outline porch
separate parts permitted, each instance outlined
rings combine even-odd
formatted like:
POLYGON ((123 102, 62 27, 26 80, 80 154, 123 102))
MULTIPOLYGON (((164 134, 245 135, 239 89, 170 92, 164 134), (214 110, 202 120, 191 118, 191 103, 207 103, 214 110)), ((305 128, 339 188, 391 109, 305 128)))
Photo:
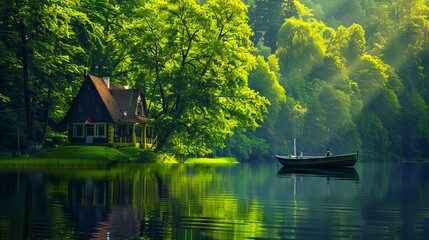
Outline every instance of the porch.
POLYGON ((118 148, 128 146, 132 146, 140 148, 148 149, 152 148, 155 143, 156 138, 154 132, 154 127, 146 124, 141 124, 138 123, 134 124, 117 124, 111 125, 109 131, 110 131, 109 136, 110 136, 109 143, 111 143, 113 147, 118 148))

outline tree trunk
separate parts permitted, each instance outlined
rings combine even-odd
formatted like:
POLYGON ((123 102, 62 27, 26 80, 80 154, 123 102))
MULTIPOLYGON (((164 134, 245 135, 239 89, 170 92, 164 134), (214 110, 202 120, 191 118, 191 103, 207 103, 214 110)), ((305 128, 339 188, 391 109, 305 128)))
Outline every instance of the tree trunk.
POLYGON ((163 134, 161 134, 161 131, 156 131, 160 134, 157 137, 157 142, 155 150, 157 152, 162 151, 165 146, 166 145, 169 138, 174 129, 173 124, 169 124, 168 130, 163 134))
POLYGON ((33 116, 34 118, 31 108, 31 101, 29 81, 28 64, 28 54, 27 39, 26 28, 24 24, 21 19, 19 24, 19 28, 21 40, 21 52, 23 81, 24 99, 24 104, 26 115, 26 120, 30 143, 31 146, 34 142, 35 135, 34 128, 33 120, 34 122, 33 116))
POLYGON ((44 120, 44 124, 43 129, 42 138, 40 141, 40 147, 41 149, 44 145, 47 137, 48 128, 49 124, 49 117, 52 104, 51 98, 52 92, 52 84, 49 80, 48 86, 48 90, 47 99, 45 105, 44 120))

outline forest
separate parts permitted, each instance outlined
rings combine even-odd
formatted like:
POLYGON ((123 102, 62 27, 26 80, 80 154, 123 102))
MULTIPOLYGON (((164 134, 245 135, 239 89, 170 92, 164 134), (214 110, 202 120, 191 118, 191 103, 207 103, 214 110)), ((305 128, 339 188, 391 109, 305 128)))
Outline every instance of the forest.
POLYGON ((115 82, 143 89, 146 93, 148 109, 157 133, 157 143, 154 151, 197 156, 232 155, 243 161, 291 152, 293 138, 297 139, 299 150, 308 153, 322 153, 329 146, 336 153, 360 150, 365 156, 377 158, 429 157, 429 2, 425 0, 156 0, 2 0, 0 6, 0 150, 14 150, 19 144, 28 149, 36 149, 66 144, 67 138, 62 120, 86 75, 108 76, 115 82))

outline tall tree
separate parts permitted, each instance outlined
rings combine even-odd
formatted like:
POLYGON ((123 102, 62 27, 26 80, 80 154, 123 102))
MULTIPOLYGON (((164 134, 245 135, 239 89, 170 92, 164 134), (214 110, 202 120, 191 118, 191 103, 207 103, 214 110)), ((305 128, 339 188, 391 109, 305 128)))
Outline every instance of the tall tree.
POLYGON ((279 32, 279 37, 278 48, 276 54, 279 60, 280 72, 284 78, 283 86, 290 91, 292 97, 300 101, 304 99, 308 93, 310 83, 306 81, 306 77, 313 69, 317 65, 322 62, 325 54, 325 47, 323 37, 320 30, 321 24, 317 22, 307 22, 295 18, 291 18, 286 20, 279 32))
POLYGON ((354 67, 350 74, 350 78, 358 83, 359 88, 361 92, 361 97, 365 105, 365 106, 369 106, 374 99, 381 93, 386 86, 388 78, 387 72, 388 66, 383 63, 381 59, 367 55, 364 55, 354 67))
POLYGON ((347 30, 347 36, 346 34, 347 41, 345 45, 341 46, 341 50, 342 56, 350 63, 348 64, 353 64, 358 58, 364 54, 366 42, 364 29, 360 25, 356 24, 351 25, 347 30))
POLYGON ((373 112, 364 110, 359 115, 356 120, 356 123, 359 130, 359 134, 364 141, 363 148, 366 154, 369 155, 373 154, 377 156, 382 156, 388 154, 387 150, 389 146, 389 142, 388 131, 384 127, 382 122, 373 112))
POLYGON ((112 77, 113 80, 118 81, 124 84, 132 84, 129 79, 131 70, 129 64, 131 60, 129 52, 129 48, 126 47, 130 38, 129 34, 126 30, 126 26, 133 21, 134 14, 133 10, 142 4, 135 1, 114 1, 106 0, 100 1, 82 0, 79 6, 79 10, 87 15, 88 21, 81 23, 79 35, 81 34, 80 38, 87 54, 84 56, 86 69, 95 75, 112 77))
MULTIPOLYGON (((277 131, 276 122, 279 121, 278 115, 281 108, 286 100, 286 96, 284 88, 278 83, 278 73, 271 69, 269 63, 265 61, 263 57, 259 56, 257 59, 257 67, 249 73, 249 87, 257 91, 260 95, 265 97, 269 100, 270 104, 268 107, 268 113, 265 121, 261 124, 261 128, 256 130, 255 135, 259 138, 265 140, 264 143, 268 152, 272 154, 281 149, 283 146, 281 139, 281 134, 277 131)), ((270 64, 276 64, 277 60, 273 54, 269 58, 270 64)), ((262 156, 267 153, 252 151, 257 155, 262 156)))
POLYGON ((412 90, 406 93, 404 97, 403 102, 404 107, 403 109, 404 123, 408 126, 402 129, 402 135, 404 140, 403 148, 405 157, 418 157, 427 156, 429 153, 428 149, 429 145, 429 127, 427 123, 429 120, 429 109, 427 104, 416 89, 412 89, 412 90))
POLYGON ((283 23, 285 18, 298 17, 298 13, 295 4, 295 0, 255 0, 253 5, 249 12, 250 19, 250 23, 255 34, 252 38, 256 46, 260 39, 264 39, 264 45, 265 45, 271 48, 272 53, 276 52, 277 46, 278 31, 283 23))
POLYGON ((172 0, 170 1, 150 1, 138 10, 139 19, 131 29, 139 39, 135 38, 134 53, 133 58, 148 75, 145 79, 150 99, 150 110, 155 118, 158 134, 157 150, 169 150, 178 154, 209 154, 214 147, 223 147, 225 138, 233 133, 235 127, 247 127, 256 128, 263 115, 267 101, 248 87, 248 72, 254 65, 255 59, 250 52, 254 48, 249 38, 252 32, 247 24, 246 6, 240 1, 210 0, 202 6, 194 0, 172 0), (142 32, 147 32, 144 36, 136 35, 142 32))
POLYGON ((2 80, 9 87, 19 87, 23 92, 12 90, 14 100, 11 106, 25 109, 26 128, 28 146, 38 148, 44 144, 48 130, 51 111, 58 96, 56 92, 63 88, 65 78, 75 76, 81 70, 78 65, 73 62, 75 54, 82 50, 68 39, 75 37, 71 27, 72 22, 83 16, 75 10, 75 4, 67 0, 54 2, 42 0, 35 1, 5 1, 2 6, 1 17, 3 23, 1 28, 3 45, 10 49, 6 52, 7 60, 2 63, 6 74, 2 80))

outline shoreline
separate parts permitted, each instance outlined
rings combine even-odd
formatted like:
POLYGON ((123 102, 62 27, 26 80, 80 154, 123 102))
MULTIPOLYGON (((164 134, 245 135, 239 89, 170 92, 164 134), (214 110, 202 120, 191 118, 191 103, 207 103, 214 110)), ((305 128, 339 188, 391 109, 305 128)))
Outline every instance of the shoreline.
MULTIPOLYGON (((13 152, 0 152, 0 169, 16 169, 21 168, 25 169, 50 168, 94 169, 106 169, 111 168, 120 163, 158 163, 179 164, 179 162, 171 156, 164 154, 156 153, 150 150, 145 150, 132 147, 116 149, 104 146, 64 146, 54 148, 46 149, 29 156, 13 156, 13 152)), ((190 158, 183 163, 187 164, 234 164, 238 163, 236 159, 232 157, 218 157, 214 158, 190 158)))

